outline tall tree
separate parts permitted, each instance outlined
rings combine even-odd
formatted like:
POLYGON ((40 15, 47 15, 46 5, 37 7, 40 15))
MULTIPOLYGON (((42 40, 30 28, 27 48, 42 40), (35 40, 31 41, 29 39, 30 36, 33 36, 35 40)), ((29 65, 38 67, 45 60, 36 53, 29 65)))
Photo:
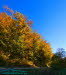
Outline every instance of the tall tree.
POLYGON ((51 59, 53 54, 52 53, 51 45, 48 43, 43 39, 41 39, 41 35, 40 35, 36 32, 32 32, 31 25, 32 25, 32 21, 28 20, 24 15, 18 12, 15 12, 6 6, 5 8, 12 13, 12 15, 8 15, 6 12, 0 13, 0 50, 3 51, 4 55, 8 56, 8 60, 18 59, 20 60, 19 62, 21 63, 21 60, 26 59, 24 60, 32 61, 35 65, 40 66, 46 66, 50 64, 51 63, 51 59))

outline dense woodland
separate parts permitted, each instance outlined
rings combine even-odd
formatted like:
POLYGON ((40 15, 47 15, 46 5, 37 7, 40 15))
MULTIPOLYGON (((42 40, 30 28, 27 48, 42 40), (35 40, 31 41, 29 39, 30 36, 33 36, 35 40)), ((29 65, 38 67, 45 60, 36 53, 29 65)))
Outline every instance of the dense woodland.
POLYGON ((32 31, 32 21, 27 19, 24 15, 19 12, 15 12, 6 6, 3 8, 5 8, 5 12, 0 12, 0 66, 3 67, 12 67, 10 66, 15 67, 13 66, 17 67, 15 66, 27 65, 28 67, 28 65, 32 67, 47 67, 55 69, 59 69, 66 68, 66 63, 65 50, 62 48, 58 48, 57 52, 56 53, 52 53, 52 49, 50 43, 49 43, 42 38, 42 36, 35 31, 32 31))

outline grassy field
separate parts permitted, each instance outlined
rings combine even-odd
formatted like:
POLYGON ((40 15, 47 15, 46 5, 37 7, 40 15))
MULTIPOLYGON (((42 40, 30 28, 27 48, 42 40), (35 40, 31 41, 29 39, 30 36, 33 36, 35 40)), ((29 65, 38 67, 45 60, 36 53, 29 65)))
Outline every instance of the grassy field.
POLYGON ((8 74, 6 75, 15 74, 28 75, 66 75, 66 69, 60 70, 55 70, 44 67, 46 68, 43 67, 39 68, 27 68, 29 67, 25 68, 16 67, 12 68, 4 68, 0 67, 0 74, 8 74))

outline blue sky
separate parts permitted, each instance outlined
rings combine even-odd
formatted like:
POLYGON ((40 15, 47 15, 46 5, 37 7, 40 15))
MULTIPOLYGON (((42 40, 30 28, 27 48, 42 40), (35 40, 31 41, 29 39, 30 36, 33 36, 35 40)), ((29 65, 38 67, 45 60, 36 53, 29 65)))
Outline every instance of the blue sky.
POLYGON ((57 48, 64 48, 66 51, 66 0, 0 0, 0 12, 3 11, 3 8, 1 8, 5 5, 6 5, 13 9, 14 10, 18 11, 27 16, 29 20, 30 19, 33 20, 34 24, 33 23, 32 29, 35 30, 44 37, 44 39, 48 41, 51 45, 52 49, 53 47, 53 52, 56 52, 57 48))

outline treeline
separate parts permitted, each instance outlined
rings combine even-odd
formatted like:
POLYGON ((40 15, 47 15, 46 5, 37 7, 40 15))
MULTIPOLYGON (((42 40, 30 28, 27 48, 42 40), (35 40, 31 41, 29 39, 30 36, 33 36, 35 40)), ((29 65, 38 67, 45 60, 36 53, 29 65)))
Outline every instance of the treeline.
MULTIPOLYGON (((58 65, 59 61, 60 62, 65 63, 62 65, 65 65, 66 58, 61 57, 59 54, 56 54, 60 52, 58 52, 55 54, 52 53, 52 49, 50 44, 46 41, 43 38, 42 40, 42 36, 37 33, 36 31, 32 32, 31 25, 32 27, 32 21, 27 19, 24 15, 18 12, 15 12, 6 6, 5 5, 6 10, 10 11, 8 13, 4 12, 0 13, 0 66, 15 66, 28 65, 32 65, 34 67, 47 67, 45 66, 51 67, 55 67, 53 66, 58 65), (9 14, 10 12, 10 16, 9 14), (63 62, 62 61, 63 59, 63 62)), ((62 53, 61 51, 60 55, 62 53)))

